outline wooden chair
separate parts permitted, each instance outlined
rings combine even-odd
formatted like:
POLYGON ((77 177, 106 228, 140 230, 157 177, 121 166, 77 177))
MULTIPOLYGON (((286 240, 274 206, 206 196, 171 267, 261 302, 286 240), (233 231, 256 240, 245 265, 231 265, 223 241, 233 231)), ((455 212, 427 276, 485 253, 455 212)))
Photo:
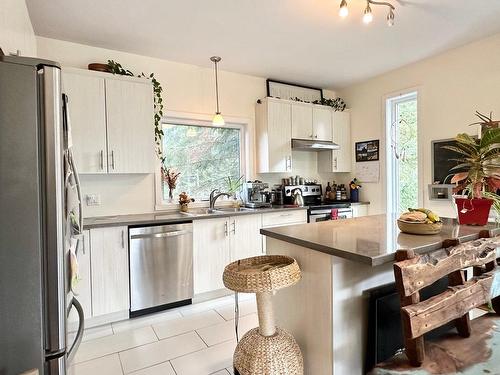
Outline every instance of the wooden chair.
POLYGON ((425 355, 423 335, 428 332, 453 321, 460 336, 468 338, 471 334, 471 326, 468 313, 473 309, 492 301, 495 312, 500 313, 500 270, 497 266, 497 260, 500 256, 500 237, 490 238, 489 231, 482 231, 479 239, 461 244, 456 240, 447 240, 443 242, 442 249, 423 255, 418 256, 411 250, 401 250, 397 252, 394 268, 396 286, 400 295, 401 303, 401 316, 405 343, 406 355, 412 366, 419 366, 423 363, 425 355), (447 276, 449 281, 449 286, 446 291, 424 301, 420 300, 420 290, 447 276), (470 281, 465 281, 463 268, 474 267, 474 276, 470 281))

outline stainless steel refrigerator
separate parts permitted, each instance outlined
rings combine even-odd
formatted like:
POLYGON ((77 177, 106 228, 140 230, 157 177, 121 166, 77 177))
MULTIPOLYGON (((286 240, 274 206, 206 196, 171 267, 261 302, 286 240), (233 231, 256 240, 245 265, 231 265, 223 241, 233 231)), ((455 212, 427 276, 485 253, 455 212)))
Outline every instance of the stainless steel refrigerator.
POLYGON ((72 159, 70 123, 68 113, 68 99, 61 91, 61 71, 57 63, 28 58, 9 56, 0 56, 0 375, 15 375, 34 369, 45 375, 64 374, 81 340, 83 329, 83 312, 71 290, 71 282, 76 280, 76 266, 70 266, 70 258, 75 258, 75 248, 82 229, 81 214, 81 200, 77 173, 72 159), (67 316, 71 308, 76 308, 80 319, 79 330, 74 341, 67 338, 67 316))

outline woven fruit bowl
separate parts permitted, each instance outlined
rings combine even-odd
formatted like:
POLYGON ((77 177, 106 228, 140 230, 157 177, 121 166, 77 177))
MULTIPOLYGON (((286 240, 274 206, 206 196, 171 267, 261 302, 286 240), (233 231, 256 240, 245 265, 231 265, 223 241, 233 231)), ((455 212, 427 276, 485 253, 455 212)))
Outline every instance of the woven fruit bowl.
POLYGON ((410 234, 425 235, 430 235, 437 234, 441 232, 443 226, 442 222, 429 223, 425 222, 422 223, 418 222, 405 221, 398 218, 397 223, 399 228, 402 232, 410 234))

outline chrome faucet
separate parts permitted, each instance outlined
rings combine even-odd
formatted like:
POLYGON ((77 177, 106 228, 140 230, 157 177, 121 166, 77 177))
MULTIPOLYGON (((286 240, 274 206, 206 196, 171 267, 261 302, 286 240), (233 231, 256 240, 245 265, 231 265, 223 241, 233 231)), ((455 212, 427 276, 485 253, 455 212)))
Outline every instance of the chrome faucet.
POLYGON ((211 191, 209 201, 210 203, 209 210, 212 211, 215 209, 215 204, 218 198, 221 196, 231 197, 231 195, 227 193, 222 192, 221 193, 219 189, 215 189, 211 191))

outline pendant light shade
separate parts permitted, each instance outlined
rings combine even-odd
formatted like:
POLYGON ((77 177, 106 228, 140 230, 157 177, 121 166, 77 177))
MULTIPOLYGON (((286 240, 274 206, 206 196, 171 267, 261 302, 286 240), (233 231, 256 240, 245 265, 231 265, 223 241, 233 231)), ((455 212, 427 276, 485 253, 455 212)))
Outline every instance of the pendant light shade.
POLYGON ((216 113, 213 118, 212 123, 215 126, 221 126, 225 125, 225 121, 221 114, 220 113, 216 113))
POLYGON ((214 126, 221 126, 225 125, 225 122, 221 114, 219 107, 219 102, 218 81, 218 64, 221 60, 221 57, 217 56, 213 56, 209 59, 214 63, 215 77, 216 99, 216 112, 213 118, 212 123, 214 126))

